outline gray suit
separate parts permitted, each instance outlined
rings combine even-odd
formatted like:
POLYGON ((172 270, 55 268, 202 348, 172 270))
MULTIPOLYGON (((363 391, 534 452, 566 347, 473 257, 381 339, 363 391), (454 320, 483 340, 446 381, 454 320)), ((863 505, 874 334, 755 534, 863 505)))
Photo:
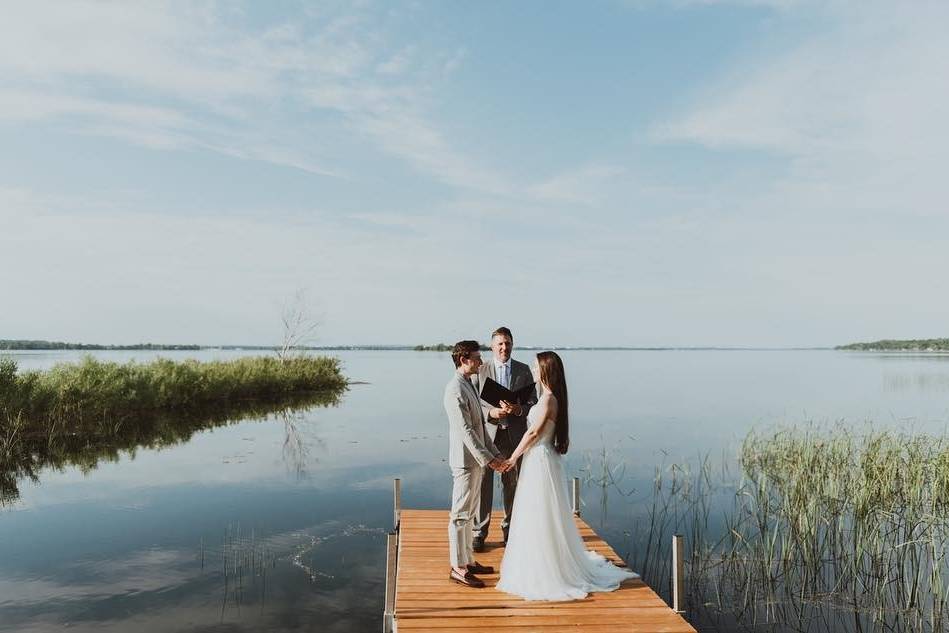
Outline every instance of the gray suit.
POLYGON ((449 424, 449 463, 453 479, 452 504, 449 519, 449 543, 451 566, 463 567, 474 562, 472 543, 473 523, 479 503, 482 475, 486 465, 501 454, 485 431, 480 400, 473 384, 458 371, 446 385, 443 401, 449 424))
MULTIPOLYGON (((481 404, 488 434, 504 457, 510 457, 522 439, 527 427, 526 417, 530 409, 537 400, 536 396, 530 401, 522 405, 522 416, 507 416, 500 420, 491 419, 488 414, 492 406, 482 400, 481 404)), ((474 536, 484 539, 488 533, 493 504, 494 472, 490 470, 484 473, 481 484, 480 501, 474 528, 474 536)), ((501 474, 505 518, 502 522, 502 529, 506 535, 511 518, 518 474, 518 467, 501 474)), ((510 389, 516 390, 534 382, 530 368, 525 364, 511 358, 510 389)), ((472 376, 472 381, 477 387, 479 394, 487 377, 499 382, 493 357, 482 365, 477 376, 472 376)))

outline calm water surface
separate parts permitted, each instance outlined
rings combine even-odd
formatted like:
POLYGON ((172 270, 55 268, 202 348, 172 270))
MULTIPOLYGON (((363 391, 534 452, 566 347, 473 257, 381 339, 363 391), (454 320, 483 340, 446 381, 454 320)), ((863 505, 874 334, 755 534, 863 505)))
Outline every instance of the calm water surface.
MULTIPOLYGON (((391 527, 391 479, 401 476, 406 507, 446 508, 450 499, 445 418, 441 406, 441 392, 453 369, 444 352, 340 351, 348 378, 356 381, 338 407, 312 409, 291 417, 271 416, 197 433, 189 442, 157 450, 141 449, 87 471, 74 467, 42 470, 37 481, 19 481, 20 500, 0 511, 0 631, 183 631, 377 631, 381 619, 386 529, 391 527)), ((827 351, 563 351, 570 386, 572 439, 568 470, 581 477, 601 471, 603 459, 622 467, 620 486, 606 505, 593 484, 584 488, 585 516, 623 554, 628 553, 657 466, 693 462, 702 454, 728 463, 748 430, 809 421, 866 424, 944 434, 949 418, 949 356, 864 354, 827 351)), ((79 359, 77 352, 11 352, 23 370, 79 359)), ((229 358, 241 352, 161 352, 164 357, 229 358)), ((158 354, 142 352, 98 352, 103 358, 148 360, 158 354)), ((514 356, 529 361, 531 353, 518 351, 514 356)))

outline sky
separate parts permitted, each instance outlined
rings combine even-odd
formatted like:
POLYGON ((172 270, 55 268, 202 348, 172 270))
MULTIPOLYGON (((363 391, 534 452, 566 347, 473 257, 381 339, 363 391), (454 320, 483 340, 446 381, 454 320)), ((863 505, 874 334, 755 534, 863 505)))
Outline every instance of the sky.
POLYGON ((318 325, 314 345, 431 343, 480 338, 504 323, 523 345, 820 346, 863 340, 949 336, 949 184, 945 173, 949 160, 949 3, 822 0, 651 0, 432 2, 29 2, 7 6, 0 36, 0 337, 107 343, 275 344, 282 338, 281 310, 301 294, 318 325))

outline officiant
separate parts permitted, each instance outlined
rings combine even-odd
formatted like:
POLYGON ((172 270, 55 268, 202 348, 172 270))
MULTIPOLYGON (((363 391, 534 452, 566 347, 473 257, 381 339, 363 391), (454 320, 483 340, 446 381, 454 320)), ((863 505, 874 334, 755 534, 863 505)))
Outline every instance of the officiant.
MULTIPOLYGON (((507 327, 501 326, 494 331, 491 338, 492 360, 483 364, 476 375, 470 377, 480 395, 488 378, 513 391, 522 390, 534 382, 529 366, 512 358, 513 344, 513 335, 507 327)), ((483 408, 486 430, 497 448, 505 457, 510 457, 526 432, 526 417, 530 409, 538 400, 535 390, 530 390, 530 396, 520 398, 518 402, 502 403, 498 406, 493 406, 482 399, 481 403, 483 408)), ((487 469, 482 479, 480 502, 474 524, 473 547, 475 552, 483 552, 490 525, 494 487, 494 471, 487 469)), ((503 498, 504 518, 501 525, 505 545, 507 541, 519 469, 513 468, 501 474, 503 498)))

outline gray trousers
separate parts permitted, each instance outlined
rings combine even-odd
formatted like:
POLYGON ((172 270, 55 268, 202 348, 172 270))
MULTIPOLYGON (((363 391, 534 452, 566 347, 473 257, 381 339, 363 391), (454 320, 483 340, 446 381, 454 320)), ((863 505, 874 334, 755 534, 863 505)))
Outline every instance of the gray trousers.
MULTIPOLYGON (((490 469, 485 469, 480 488, 480 501, 474 527, 474 536, 475 536, 486 540, 489 530, 493 505, 494 479, 495 472, 490 469)), ((519 468, 516 467, 500 475, 502 485, 504 516, 501 526, 505 534, 510 526, 519 468)), ((505 458, 509 457, 516 448, 512 435, 508 430, 499 428, 494 439, 494 444, 505 458)))
POLYGON ((452 502, 449 518, 448 533, 450 562, 451 566, 460 568, 475 562, 473 551, 473 525, 479 502, 482 474, 485 469, 479 466, 468 468, 452 467, 451 471, 453 479, 452 502))

